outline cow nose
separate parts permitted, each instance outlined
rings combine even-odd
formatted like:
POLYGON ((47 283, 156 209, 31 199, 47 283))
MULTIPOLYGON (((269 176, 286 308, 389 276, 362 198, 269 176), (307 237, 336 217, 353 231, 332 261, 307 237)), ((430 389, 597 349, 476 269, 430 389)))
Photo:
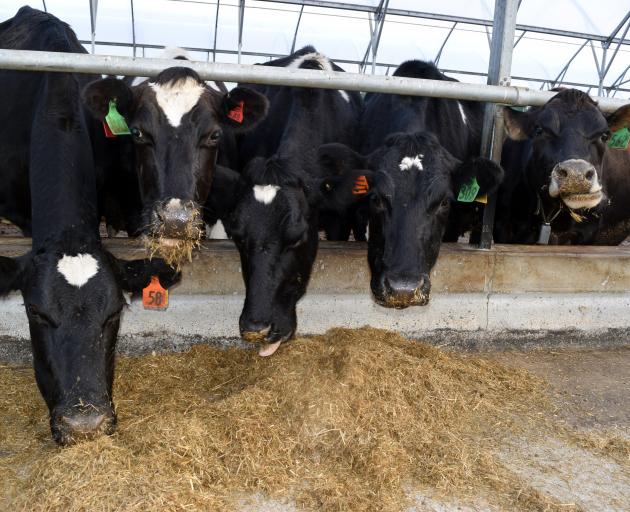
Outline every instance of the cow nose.
POLYGON ((419 279, 407 276, 395 275, 389 275, 384 278, 384 282, 386 294, 386 305, 397 308, 404 308, 415 305, 426 305, 429 299, 430 283, 428 275, 424 274, 419 279))
POLYGON ((272 327, 269 323, 260 321, 254 321, 247 319, 241 319, 240 324, 240 330, 241 336, 245 341, 254 342, 263 341, 270 332, 272 327))
POLYGON ((197 229, 197 225, 199 217, 199 211, 193 201, 186 201, 176 198, 172 198, 159 203, 154 210, 154 218, 157 225, 155 230, 162 236, 168 238, 191 238, 191 232, 197 229))
POLYGON ((113 411, 103 411, 95 409, 90 411, 79 411, 75 412, 69 411, 62 415, 51 425, 53 429, 53 436, 58 443, 62 445, 70 445, 80 440, 91 439, 102 434, 109 434, 113 433, 116 421, 113 411))
POLYGON ((555 196, 560 194, 573 193, 588 193, 594 185, 597 185, 597 175, 595 167, 590 163, 581 159, 570 159, 559 163, 555 166, 552 172, 552 182, 550 188, 550 195, 555 196))

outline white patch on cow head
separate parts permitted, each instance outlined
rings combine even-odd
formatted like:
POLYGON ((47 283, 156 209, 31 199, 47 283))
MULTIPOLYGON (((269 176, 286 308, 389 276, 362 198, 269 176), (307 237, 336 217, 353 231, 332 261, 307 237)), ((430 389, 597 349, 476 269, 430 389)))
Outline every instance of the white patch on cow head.
MULTIPOLYGON (((313 52, 298 57, 289 64, 288 68, 298 68, 306 61, 315 61, 320 69, 326 71, 330 72, 335 71, 329 58, 326 56, 317 52, 313 52)), ((348 93, 342 90, 338 90, 339 93, 344 100, 349 103, 350 99, 348 93)))
POLYGON ((164 113, 168 121, 173 127, 179 127, 182 117, 194 108, 205 89, 194 77, 186 77, 185 79, 177 80, 164 84, 150 83, 149 86, 155 93, 157 104, 164 113))
POLYGON ((253 185, 254 196, 257 201, 267 205, 273 202, 276 196, 277 191, 280 189, 280 186, 274 185, 253 185))
POLYGON ((171 46, 169 47, 165 47, 161 53, 160 58, 166 59, 170 59, 191 60, 190 55, 188 51, 180 47, 171 46))
POLYGON ((457 103, 464 125, 467 125, 467 117, 464 110, 463 106, 458 100, 457 103))
POLYGON ((99 268, 97 260, 90 254, 79 254, 75 256, 64 255, 59 260, 57 264, 57 270, 66 280, 71 285, 79 288, 85 284, 97 273, 99 268))
POLYGON ((413 157, 409 156, 403 158, 400 163, 399 167, 401 171, 405 171, 409 170, 414 167, 421 172, 423 169, 422 159, 424 156, 423 154, 419 154, 413 157))

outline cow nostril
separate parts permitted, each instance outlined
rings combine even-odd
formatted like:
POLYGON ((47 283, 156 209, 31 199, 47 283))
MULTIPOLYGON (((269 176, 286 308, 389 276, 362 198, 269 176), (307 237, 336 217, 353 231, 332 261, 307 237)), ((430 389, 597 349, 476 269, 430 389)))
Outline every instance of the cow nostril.
POLYGON ((594 171, 590 170, 585 173, 585 175, 586 179, 590 181, 593 179, 594 175, 594 171))
POLYGON ((556 172, 559 177, 562 178, 566 178, 567 176, 567 171, 563 168, 558 168, 556 172))

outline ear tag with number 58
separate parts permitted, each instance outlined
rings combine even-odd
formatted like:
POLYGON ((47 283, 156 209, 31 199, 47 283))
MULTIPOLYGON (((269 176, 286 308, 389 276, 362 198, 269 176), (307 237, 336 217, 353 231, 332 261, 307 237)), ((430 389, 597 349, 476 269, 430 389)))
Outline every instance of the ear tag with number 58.
POLYGON ((168 307, 168 290, 162 287, 157 276, 152 276, 150 284, 146 287, 143 290, 142 302, 145 309, 156 310, 166 310, 168 307))

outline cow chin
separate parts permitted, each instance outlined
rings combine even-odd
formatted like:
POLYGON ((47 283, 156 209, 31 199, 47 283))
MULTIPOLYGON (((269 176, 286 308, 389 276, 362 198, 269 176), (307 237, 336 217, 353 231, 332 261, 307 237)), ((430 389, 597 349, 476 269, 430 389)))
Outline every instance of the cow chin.
POLYGON ((596 192, 580 194, 574 194, 562 195, 561 198, 565 205, 572 210, 585 209, 591 209, 597 207, 603 199, 603 194, 600 190, 596 192))
POLYGON ((103 435, 112 435, 116 427, 116 415, 111 407, 100 408, 94 407, 91 409, 80 411, 66 410, 62 412, 57 412, 51 415, 50 423, 52 436, 55 442, 63 446, 69 446, 82 441, 91 440, 103 435))

